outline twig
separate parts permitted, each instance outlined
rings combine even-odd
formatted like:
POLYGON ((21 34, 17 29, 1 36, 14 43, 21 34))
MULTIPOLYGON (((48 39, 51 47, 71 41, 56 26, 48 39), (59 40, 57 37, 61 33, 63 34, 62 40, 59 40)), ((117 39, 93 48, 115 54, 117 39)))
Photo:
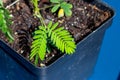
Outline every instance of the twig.
POLYGON ((18 2, 20 0, 17 0, 15 1, 9 5, 7 7, 6 5, 6 9, 12 6, 18 2))

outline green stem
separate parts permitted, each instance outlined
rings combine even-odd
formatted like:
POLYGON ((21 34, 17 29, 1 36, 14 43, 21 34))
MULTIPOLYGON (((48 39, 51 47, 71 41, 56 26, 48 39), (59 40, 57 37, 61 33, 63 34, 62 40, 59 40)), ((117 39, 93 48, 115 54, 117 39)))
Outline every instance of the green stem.
POLYGON ((37 15, 36 16, 41 20, 39 21, 43 24, 41 25, 46 27, 44 28, 47 28, 43 18, 40 13, 39 11, 37 15))
POLYGON ((52 5, 43 7, 44 8, 39 8, 42 10, 53 7, 55 4, 52 5))
POLYGON ((36 67, 38 63, 38 58, 39 58, 38 54, 36 54, 35 61, 34 63, 36 67))
POLYGON ((43 26, 45 26, 45 29, 46 27, 43 17, 41 16, 40 9, 38 6, 38 0, 32 0, 32 2, 34 6, 34 15, 39 18, 42 25, 43 26))

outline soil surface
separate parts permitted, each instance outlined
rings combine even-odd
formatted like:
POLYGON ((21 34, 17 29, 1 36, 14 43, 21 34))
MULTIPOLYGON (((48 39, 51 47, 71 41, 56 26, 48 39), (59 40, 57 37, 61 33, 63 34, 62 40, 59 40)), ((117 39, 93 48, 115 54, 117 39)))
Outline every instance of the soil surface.
MULTIPOLYGON (((50 11, 50 9, 42 9, 41 12, 47 25, 50 20, 51 20, 55 22, 59 21, 58 22, 61 24, 58 26, 64 26, 73 36, 76 42, 76 44, 89 34, 94 30, 97 28, 109 18, 110 18, 111 14, 109 10, 102 10, 94 5, 89 3, 82 0, 65 0, 68 2, 74 5, 72 10, 73 14, 71 17, 67 17, 57 18, 57 14, 56 13, 52 14, 50 11)), ((13 20, 14 23, 10 26, 11 29, 15 40, 13 43, 9 43, 9 42, 1 31, 0 32, 0 38, 13 48, 15 51, 22 55, 27 59, 29 60, 30 48, 32 40, 32 35, 34 31, 40 24, 40 23, 39 19, 35 18, 34 19, 33 12, 33 7, 30 1, 28 0, 21 0, 14 5, 8 8, 11 13, 13 16, 12 20, 13 20)), ((41 62, 41 61, 38 62, 41 63, 37 65, 40 66, 48 65, 53 61, 57 59, 58 57, 62 55, 63 54, 58 54, 61 52, 54 49, 53 48, 53 52, 51 54, 47 55, 45 60, 41 62)), ((40 8, 43 7, 50 5, 47 1, 49 0, 42 0, 42 2, 39 2, 39 6, 40 8)), ((5 7, 11 4, 14 0, 4 0, 5 7)), ((34 60, 30 61, 33 62, 34 60)))

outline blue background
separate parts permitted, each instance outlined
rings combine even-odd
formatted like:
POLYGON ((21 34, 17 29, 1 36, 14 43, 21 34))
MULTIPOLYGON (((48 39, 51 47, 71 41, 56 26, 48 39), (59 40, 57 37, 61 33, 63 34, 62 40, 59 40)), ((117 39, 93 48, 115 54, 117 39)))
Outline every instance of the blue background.
POLYGON ((116 13, 115 17, 114 18, 112 26, 107 30, 105 35, 101 49, 99 56, 99 58, 95 67, 95 69, 94 73, 90 78, 89 80, 117 80, 118 75, 120 71, 120 1, 118 0, 105 0, 102 2, 106 2, 109 5, 113 7, 116 13))

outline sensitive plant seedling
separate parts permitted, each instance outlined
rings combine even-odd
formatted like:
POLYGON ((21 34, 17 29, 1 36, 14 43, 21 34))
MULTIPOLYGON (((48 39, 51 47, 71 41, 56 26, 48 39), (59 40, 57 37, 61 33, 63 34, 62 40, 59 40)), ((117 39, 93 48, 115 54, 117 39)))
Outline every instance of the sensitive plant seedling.
MULTIPOLYGON (((76 46, 74 41, 74 37, 73 39, 71 34, 70 36, 70 34, 66 29, 65 31, 64 27, 60 27, 58 28, 59 23, 58 22, 54 23, 51 20, 48 25, 46 25, 39 11, 40 9, 38 7, 38 0, 32 0, 34 7, 35 8, 34 11, 35 16, 39 18, 41 22, 41 26, 39 26, 37 30, 35 30, 33 38, 33 40, 31 48, 30 60, 34 59, 34 64, 37 65, 39 60, 39 58, 42 62, 45 58, 46 53, 49 53, 50 49, 49 51, 50 46, 48 45, 53 45, 51 46, 55 47, 63 53, 69 54, 73 54, 75 52, 76 46)), ((54 3, 57 3, 57 2, 55 2, 59 0, 55 0, 54 3)), ((61 0, 60 1, 58 3, 61 2, 61 0)))
MULTIPOLYGON (((41 8, 42 9, 51 8, 52 6, 51 12, 54 13, 58 11, 58 16, 59 18, 64 16, 65 13, 65 16, 71 16, 72 15, 72 11, 71 10, 73 6, 71 5, 73 4, 68 3, 63 0, 50 0, 51 3, 53 3, 49 6, 48 6, 41 8)), ((37 16, 38 16, 40 10, 39 6, 38 8, 38 0, 32 0, 32 2, 34 5, 34 15, 37 16)))
POLYGON ((39 26, 39 29, 35 31, 35 35, 34 35, 32 44, 31 49, 32 49, 31 52, 30 56, 30 60, 33 59, 34 55, 35 57, 35 64, 39 63, 38 62, 38 55, 40 59, 43 60, 44 60, 45 56, 46 52, 47 54, 47 49, 50 47, 46 45, 52 45, 58 48, 62 53, 71 54, 74 52, 75 52, 76 45, 75 44, 74 40, 68 31, 63 28, 65 27, 61 27, 57 28, 58 26, 58 22, 53 24, 52 24, 51 20, 48 25, 46 27, 44 26, 39 26))
POLYGON ((58 17, 63 17, 65 12, 65 16, 71 16, 72 15, 72 11, 71 10, 73 6, 71 5, 73 4, 68 3, 63 0, 50 0, 50 2, 54 4, 54 5, 51 10, 52 13, 55 13, 57 10, 58 12, 58 17), (58 11, 58 10, 59 10, 60 11, 58 11))
POLYGON ((12 17, 8 10, 3 6, 3 4, 2 0, 0 0, 0 29, 6 36, 8 38, 10 42, 14 40, 13 35, 12 37, 11 31, 9 27, 12 23, 11 19, 12 17))

